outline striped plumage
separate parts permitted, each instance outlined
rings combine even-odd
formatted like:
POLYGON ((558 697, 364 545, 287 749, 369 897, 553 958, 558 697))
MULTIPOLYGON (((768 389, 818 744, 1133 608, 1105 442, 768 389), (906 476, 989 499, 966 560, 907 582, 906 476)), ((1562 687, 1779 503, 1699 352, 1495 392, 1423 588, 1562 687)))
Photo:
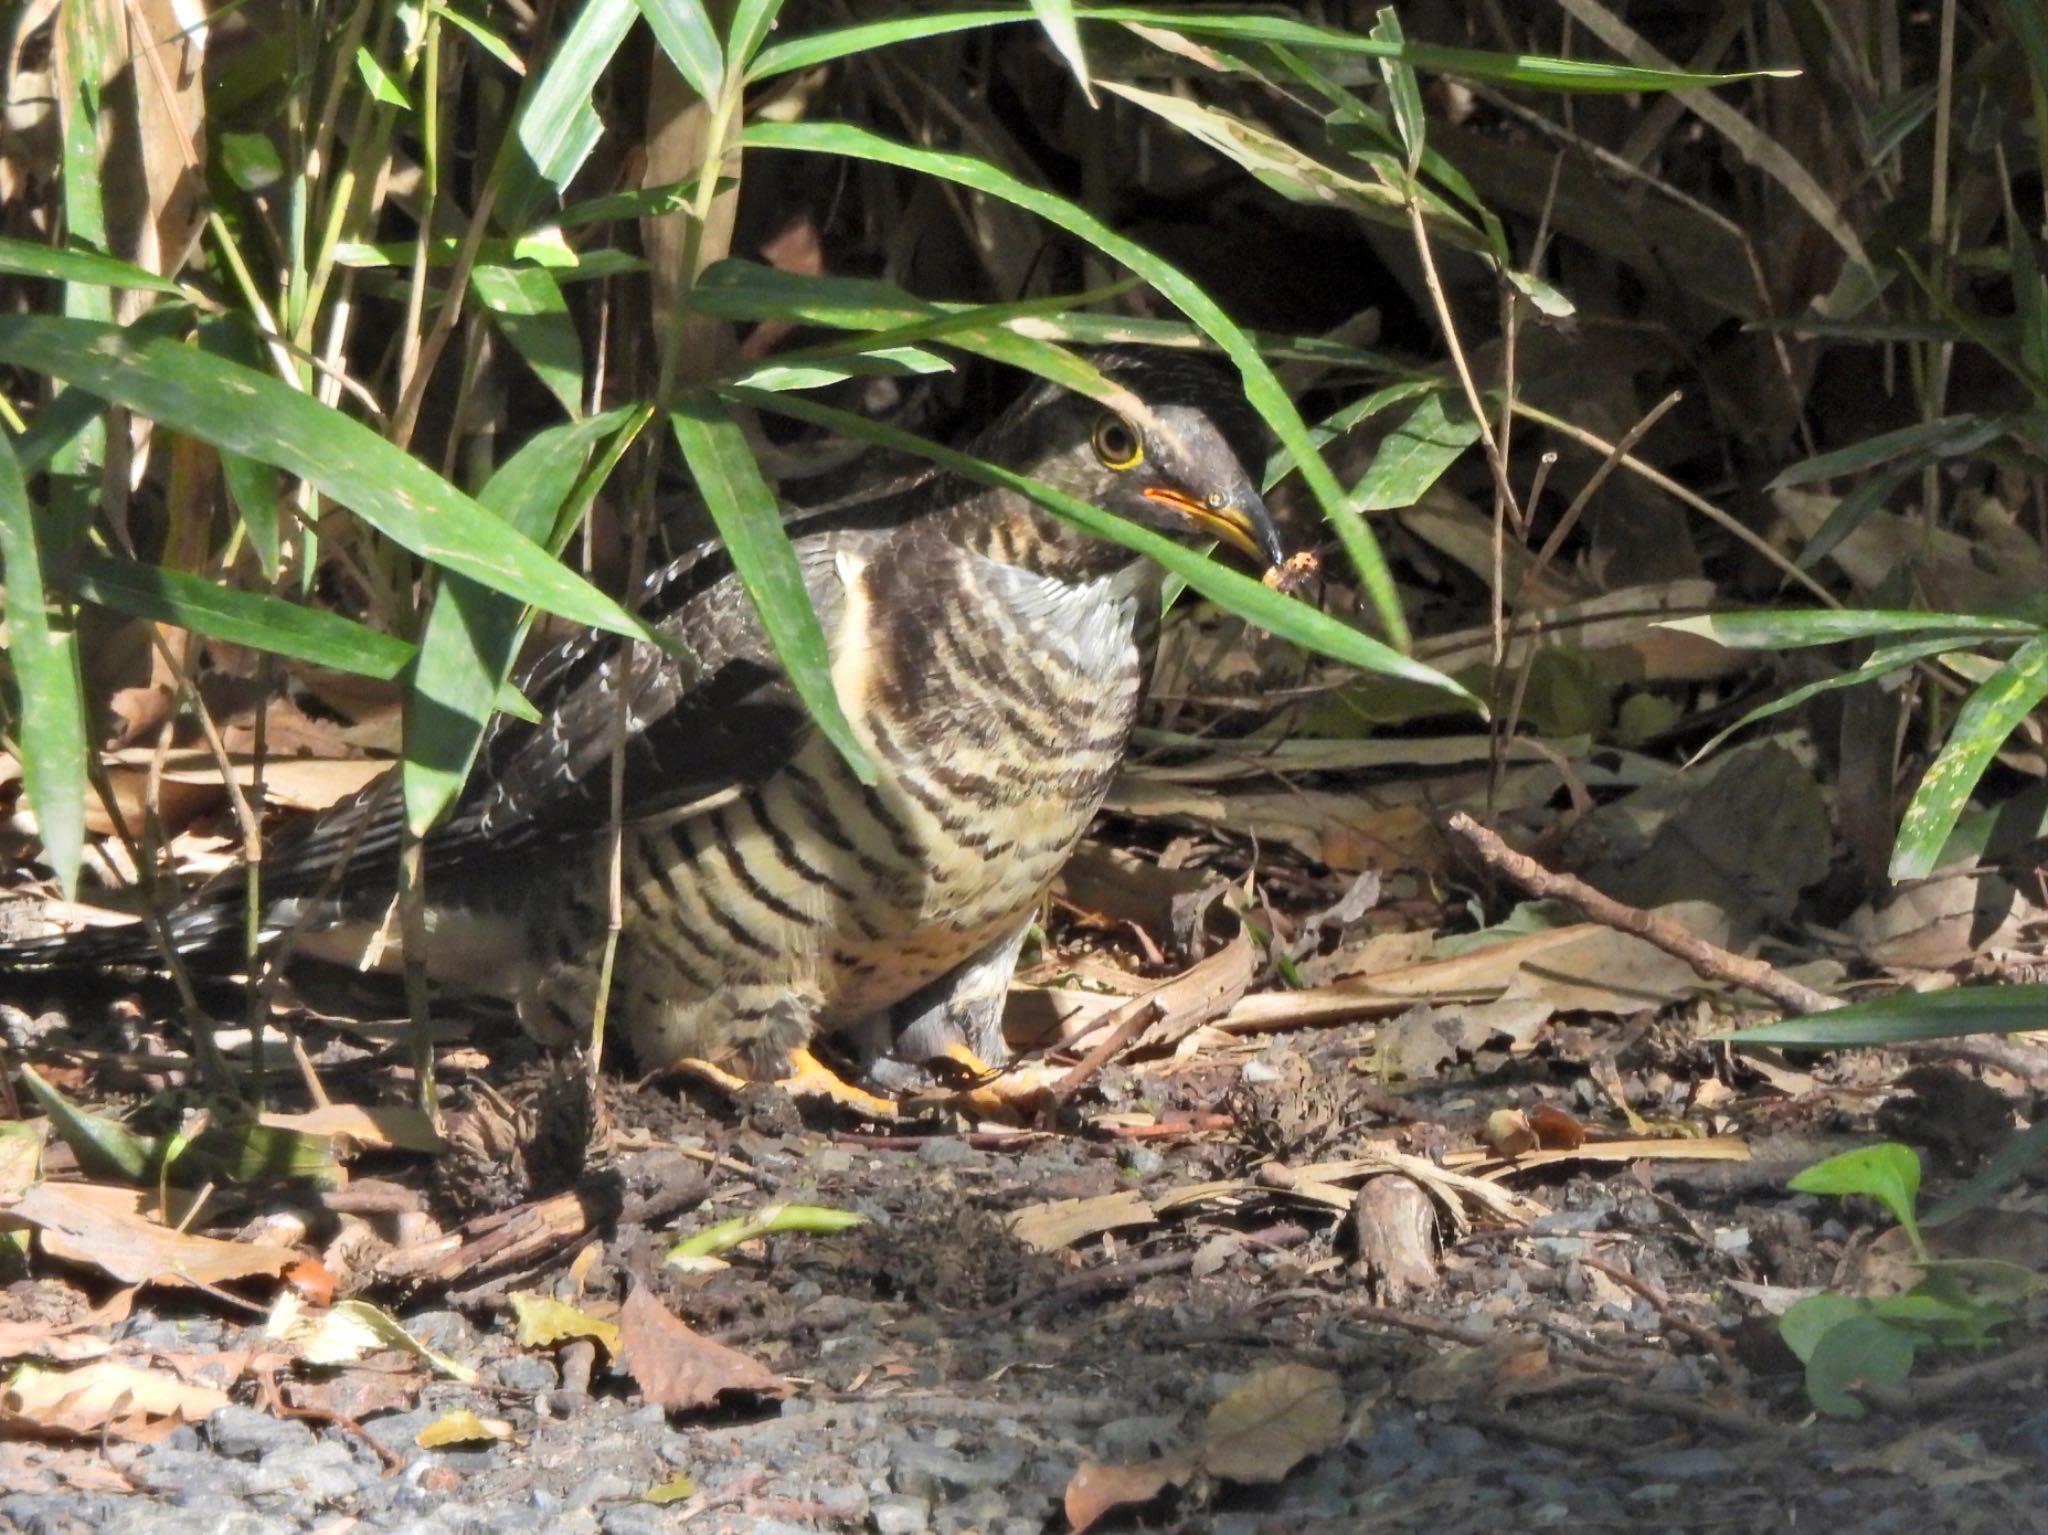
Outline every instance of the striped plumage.
MULTIPOLYGON (((617 689, 629 674, 622 924, 610 1011, 643 1067, 692 1057, 771 1075, 791 1050, 834 1035, 867 1064, 916 1062, 963 1043, 985 1059, 1001 1058, 1000 1005, 1017 948, 1045 890, 1095 813, 1121 760, 1141 701, 1158 604, 1158 568, 1039 511, 1025 497, 931 474, 907 492, 798 515, 790 532, 831 649, 837 694, 881 777, 863 786, 805 718, 726 559, 713 547, 693 551, 651 580, 643 609, 690 652, 664 656, 591 631, 545 655, 523 682, 543 724, 500 723, 462 805, 428 843, 429 975, 512 997, 526 1025, 544 1036, 574 1035, 592 1016, 605 923, 607 810, 617 689)), ((1264 506, 1214 419, 1214 375, 1115 358, 1107 371, 1137 397, 1123 414, 1043 385, 978 442, 976 451, 1103 507, 1188 537, 1220 536, 1274 564, 1281 554, 1264 506)), ((358 963, 372 950, 388 968, 402 957, 389 895, 396 796, 370 791, 266 858, 267 926, 298 925, 298 952, 358 963)), ((239 909, 215 896, 174 919, 183 943, 237 929, 239 909)), ((75 952, 105 959, 108 940, 98 935, 75 952)))

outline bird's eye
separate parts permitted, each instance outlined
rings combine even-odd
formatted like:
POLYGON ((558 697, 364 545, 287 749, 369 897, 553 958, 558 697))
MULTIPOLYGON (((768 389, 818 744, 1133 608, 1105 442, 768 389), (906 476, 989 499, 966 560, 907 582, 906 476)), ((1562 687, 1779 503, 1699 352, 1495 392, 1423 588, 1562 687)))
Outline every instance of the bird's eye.
POLYGON ((1118 414, 1106 413, 1097 419, 1092 435, 1092 447, 1099 461, 1110 470, 1124 471, 1134 467, 1143 459, 1143 448, 1137 433, 1130 423, 1118 414))

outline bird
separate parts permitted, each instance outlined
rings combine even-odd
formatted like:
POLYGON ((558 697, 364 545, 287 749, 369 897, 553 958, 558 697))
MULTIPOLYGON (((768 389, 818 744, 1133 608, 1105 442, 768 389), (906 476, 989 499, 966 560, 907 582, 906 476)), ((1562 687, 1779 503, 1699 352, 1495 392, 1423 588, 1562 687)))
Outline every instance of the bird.
MULTIPOLYGON (((638 611, 674 648, 585 630, 542 654, 519 680, 540 722, 498 717, 456 807, 425 839, 426 974, 432 981, 508 998, 527 1032, 555 1044, 581 1037, 599 1001, 610 899, 612 753, 624 722, 619 928, 605 1011, 642 1071, 689 1064, 726 1081, 770 1079, 876 1114, 945 1055, 988 1068, 1003 1063, 1002 1005, 1021 948, 1055 877, 1095 817, 1125 756, 1148 682, 1164 574, 1154 562, 1050 514, 1020 492, 931 469, 902 488, 789 513, 785 524, 828 645, 836 696, 877 773, 864 783, 806 714, 723 547, 693 547, 647 579, 638 611), (859 1086, 823 1063, 819 1047, 854 1063, 859 1086)), ((1041 381, 972 441, 970 452, 1184 542, 1221 541, 1276 574, 1289 559, 1247 464, 1257 423, 1218 372, 1185 359, 1118 351, 1090 359, 1121 392, 1122 410, 1041 381)), ((360 967, 396 968, 405 952, 393 897, 402 810, 387 780, 332 808, 264 854, 262 931, 291 934, 295 954, 360 967)), ((148 959, 152 946, 140 925, 0 947, 5 968, 148 959)), ((232 876, 169 915, 171 942, 189 952, 240 944, 244 897, 232 876)))

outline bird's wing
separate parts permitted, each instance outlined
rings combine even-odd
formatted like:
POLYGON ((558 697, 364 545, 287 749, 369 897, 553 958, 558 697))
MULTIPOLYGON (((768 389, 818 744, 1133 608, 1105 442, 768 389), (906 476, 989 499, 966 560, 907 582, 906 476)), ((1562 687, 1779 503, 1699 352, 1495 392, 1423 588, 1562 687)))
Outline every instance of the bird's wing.
MULTIPOLYGON (((426 842, 433 870, 459 868, 472 854, 510 852, 594 832, 609 822, 612 748, 619 722, 615 679, 626 670, 624 815, 628 822, 656 817, 737 786, 759 782, 790 757, 812 727, 723 548, 713 543, 693 550, 650 577, 638 610, 663 633, 682 642, 685 653, 664 652, 607 632, 585 630, 543 653, 520 678, 521 688, 543 716, 538 724, 500 716, 456 807, 426 842)), ((389 882, 404 815, 391 774, 337 806, 266 854, 264 889, 279 895, 311 891, 346 859, 345 885, 389 882)), ((828 637, 844 609, 841 556, 860 556, 886 536, 903 515, 901 506, 860 501, 801 515, 789 525, 805 585, 828 637)))

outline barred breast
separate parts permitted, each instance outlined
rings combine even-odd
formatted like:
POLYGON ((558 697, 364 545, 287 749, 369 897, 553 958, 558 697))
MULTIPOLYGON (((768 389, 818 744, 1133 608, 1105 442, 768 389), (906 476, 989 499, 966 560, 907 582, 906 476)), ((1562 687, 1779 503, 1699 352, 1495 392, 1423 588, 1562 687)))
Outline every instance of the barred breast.
MULTIPOLYGON (((790 1047, 861 1022, 950 973, 1033 910, 1097 810, 1124 754, 1136 715, 1157 604, 1157 569, 1139 562, 1088 582, 1070 583, 998 562, 941 539, 907 536, 839 569, 847 599, 831 641, 837 693, 879 776, 866 786, 819 735, 764 781, 628 834, 623 879, 625 908, 611 1008, 642 1066, 695 1057, 766 1075, 790 1047)), ((548 959, 520 1002, 560 1027, 579 1028, 595 998, 593 915, 603 909, 593 875, 540 919, 535 945, 548 959)))

